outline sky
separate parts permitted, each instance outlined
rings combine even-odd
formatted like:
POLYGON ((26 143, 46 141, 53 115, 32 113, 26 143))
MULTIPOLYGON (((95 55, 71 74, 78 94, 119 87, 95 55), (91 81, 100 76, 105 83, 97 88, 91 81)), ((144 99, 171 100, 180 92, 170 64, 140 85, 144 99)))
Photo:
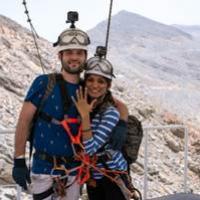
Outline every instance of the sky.
MULTIPOLYGON (((106 19, 108 15, 110 0, 38 0, 26 0, 29 13, 33 24, 38 34, 52 42, 54 42, 57 40, 57 36, 68 26, 65 22, 67 17, 67 11, 79 11, 79 21, 76 26, 86 31, 92 28, 100 22, 106 19)), ((112 15, 116 15, 119 11, 124 10, 135 13, 165 24, 200 25, 200 0, 113 0, 113 6, 112 15)), ((21 0, 0 0, 0 14, 8 17, 14 20, 25 27, 29 28, 29 24, 26 22, 27 18, 24 12, 24 7, 21 0)))

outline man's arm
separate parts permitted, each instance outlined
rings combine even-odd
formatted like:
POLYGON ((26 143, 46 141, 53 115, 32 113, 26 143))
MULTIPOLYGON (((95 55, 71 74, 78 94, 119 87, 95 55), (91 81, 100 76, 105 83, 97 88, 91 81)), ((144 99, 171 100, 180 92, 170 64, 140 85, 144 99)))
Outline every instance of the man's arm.
POLYGON ((116 106, 120 114, 120 119, 119 121, 113 130, 111 135, 110 142, 111 146, 113 150, 117 150, 121 151, 124 144, 126 140, 127 133, 128 127, 127 128, 128 114, 129 114, 128 111, 127 107, 124 103, 117 99, 114 99, 115 103, 116 106))
POLYGON ((121 101, 115 98, 114 100, 117 108, 120 114, 120 119, 126 121, 128 121, 128 115, 129 115, 127 106, 121 101))
POLYGON ((22 110, 21 110, 17 125, 16 129, 15 138, 15 150, 14 157, 16 158, 20 156, 25 156, 25 154, 26 142, 30 131, 30 127, 35 113, 37 109, 31 102, 24 102, 23 107, 22 105, 22 110))

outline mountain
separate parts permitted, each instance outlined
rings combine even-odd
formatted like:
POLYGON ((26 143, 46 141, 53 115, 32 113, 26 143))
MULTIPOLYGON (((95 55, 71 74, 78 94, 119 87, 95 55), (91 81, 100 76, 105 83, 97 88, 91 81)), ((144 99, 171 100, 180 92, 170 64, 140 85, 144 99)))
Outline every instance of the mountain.
MULTIPOLYGON (((172 109, 186 120, 190 119, 195 121, 198 125, 200 121, 200 114, 194 111, 199 109, 200 92, 198 88, 200 87, 200 44, 198 40, 190 34, 178 28, 159 23, 136 14, 125 11, 121 11, 112 18, 111 25, 108 56, 114 65, 116 73, 123 75, 126 80, 130 80, 132 83, 137 82, 141 83, 140 87, 147 98, 149 98, 168 109, 172 109)), ((104 45, 107 23, 108 22, 104 21, 88 32, 92 38, 92 50, 93 52, 96 45, 104 45)))
POLYGON ((189 25, 191 26, 187 25, 188 26, 184 25, 177 25, 175 24, 172 26, 176 27, 181 30, 187 33, 188 33, 194 37, 199 38, 200 40, 200 25, 189 25))
MULTIPOLYGON (((30 31, 8 18, 0 15, 0 55, 1 53, 0 62, 0 85, 1 83, 0 91, 1 95, 0 97, 1 113, 0 117, 1 125, 7 127, 7 128, 15 126, 16 122, 16 113, 18 113, 21 103, 24 97, 25 91, 29 86, 33 79, 36 75, 42 73, 42 71, 39 60, 37 56, 37 52, 35 48, 33 39, 30 31), (15 101, 12 100, 15 99, 15 101)), ((39 46, 42 47, 41 50, 42 61, 46 71, 52 71, 56 64, 56 58, 50 43, 47 40, 41 39, 39 41, 39 46)))
MULTIPOLYGON (((142 122, 143 126, 184 124, 188 127, 189 135, 188 190, 192 190, 196 193, 199 192, 200 185, 199 180, 200 169, 199 164, 200 160, 199 156, 200 150, 199 129, 199 113, 194 112, 199 110, 199 45, 191 34, 172 26, 168 26, 148 19, 136 14, 125 11, 121 11, 112 18, 108 57, 115 67, 115 73, 117 78, 113 80, 112 90, 114 95, 125 102, 128 106, 130 113, 138 117, 142 122), (192 112, 196 114, 191 115, 192 112)), ((14 129, 24 97, 29 86, 36 75, 42 73, 42 71, 35 47, 33 38, 30 31, 5 16, 0 16, 0 91, 0 129, 14 129)), ((183 130, 178 128, 171 130, 167 129, 163 130, 158 129, 154 130, 148 130, 149 136, 148 170, 149 192, 149 197, 162 195, 182 190, 183 185, 184 155, 184 143, 183 130)), ((10 171, 12 166, 13 144, 13 135, 5 135, 0 138, 0 184, 11 183, 10 171)), ((59 67, 59 62, 52 44, 43 38, 38 38, 39 50, 41 54, 44 67, 46 72, 56 71, 59 67)), ((142 190, 143 186, 144 166, 144 148, 145 142, 143 142, 138 161, 131 167, 135 185, 142 190)), ((89 54, 92 55, 96 45, 103 45, 105 40, 106 22, 104 21, 88 32, 91 37, 92 45, 89 54)), ((14 198, 13 194, 4 189, 0 189, 0 197, 6 200, 14 198)))

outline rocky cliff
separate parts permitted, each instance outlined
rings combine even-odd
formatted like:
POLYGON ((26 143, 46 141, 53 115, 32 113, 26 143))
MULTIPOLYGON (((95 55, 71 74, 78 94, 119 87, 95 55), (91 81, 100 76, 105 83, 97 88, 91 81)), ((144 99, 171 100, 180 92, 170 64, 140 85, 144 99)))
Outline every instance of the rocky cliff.
MULTIPOLYGON (((116 34, 112 33, 110 47, 111 48, 109 57, 116 67, 116 78, 113 82, 112 90, 115 96, 124 101, 128 106, 130 113, 138 117, 142 122, 144 127, 156 125, 163 125, 184 124, 188 129, 189 135, 188 189, 200 194, 200 156, 199 125, 191 117, 184 121, 182 116, 174 109, 167 105, 166 107, 154 98, 156 93, 148 88, 157 86, 167 88, 173 83, 175 70, 177 81, 179 75, 184 77, 187 72, 190 73, 192 68, 197 74, 199 73, 196 60, 197 52, 190 52, 191 58, 195 58, 194 61, 190 60, 190 68, 185 67, 181 75, 180 65, 174 66, 173 69, 167 67, 167 62, 175 62, 174 58, 170 58, 168 51, 174 46, 166 40, 173 37, 174 43, 179 43, 180 47, 176 47, 176 54, 181 54, 182 46, 181 42, 183 41, 195 49, 197 48, 191 35, 173 27, 171 28, 160 23, 153 22, 140 16, 136 16, 126 12, 122 12, 113 18, 113 29, 118 31, 116 34), (164 34, 167 33, 165 40, 164 47, 158 44, 164 34), (120 20, 124 21, 120 29, 118 28, 120 20), (124 23, 128 19, 136 23, 124 23), (152 63, 154 59, 154 52, 156 55, 156 61, 152 63), (157 34, 153 33, 156 25, 157 34), (157 58, 162 57, 161 63, 157 58), (162 69, 162 76, 158 75, 162 69), (129 31, 132 27, 134 31, 129 31), (132 66, 138 66, 133 69, 132 66)), ((9 129, 14 130, 23 100, 23 98, 30 84, 36 75, 42 73, 41 67, 30 31, 24 28, 10 19, 0 16, 0 92, 0 121, 1 129, 9 129)), ((164 129, 148 130, 148 164, 148 169, 149 197, 160 196, 169 193, 180 192, 183 188, 184 152, 184 142, 183 129, 179 128, 172 129, 164 129)), ((1 135, 0 138, 0 183, 5 184, 12 183, 11 174, 14 134, 1 135)), ((55 51, 47 40, 39 37, 38 42, 43 63, 46 72, 50 72, 55 71, 59 63, 55 51)), ((144 140, 143 140, 138 161, 132 165, 132 173, 135 185, 142 190, 143 186, 144 170, 144 140)), ((101 39, 100 34, 104 29, 99 28, 100 25, 89 31, 94 45, 98 44, 97 39, 101 39)), ((3 199, 13 199, 14 192, 9 192, 4 188, 1 195, 3 199)), ((199 84, 198 79, 195 79, 194 83, 199 84)), ((178 63, 182 63, 182 60, 177 60, 178 63)), ((174 83, 174 87, 178 86, 174 83)))

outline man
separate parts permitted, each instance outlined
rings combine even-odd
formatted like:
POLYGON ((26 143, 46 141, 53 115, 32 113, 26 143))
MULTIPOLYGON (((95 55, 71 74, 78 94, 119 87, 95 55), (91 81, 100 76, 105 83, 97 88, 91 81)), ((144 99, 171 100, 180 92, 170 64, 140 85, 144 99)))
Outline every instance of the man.
MULTIPOLYGON (((25 156, 26 143, 29 136, 29 131, 36 112, 39 107, 48 85, 48 75, 40 75, 35 79, 26 96, 22 108, 17 125, 15 137, 15 146, 13 174, 13 178, 23 189, 28 190, 27 183, 31 183, 31 190, 33 194, 33 199, 52 199, 52 198, 56 199, 75 200, 79 200, 79 191, 80 187, 75 178, 76 172, 73 172, 61 180, 55 179, 55 175, 63 174, 64 170, 57 170, 56 166, 64 166, 64 169, 70 170, 81 163, 71 159, 75 152, 69 136, 59 122, 66 118, 77 118, 77 112, 75 106, 70 102, 71 96, 75 96, 75 93, 79 86, 80 73, 83 69, 87 56, 87 47, 90 42, 88 35, 82 31, 74 27, 63 31, 60 35, 56 44, 58 49, 58 54, 62 67, 60 79, 55 85, 51 93, 46 100, 41 112, 38 116, 34 124, 33 135, 34 135, 33 144, 35 151, 33 156, 31 180, 28 169, 26 165, 25 156), (64 96, 67 96, 68 104, 67 106, 63 104, 63 97, 61 89, 63 85, 66 92, 64 96), (50 116, 50 120, 46 119, 50 116)), ((71 134, 76 135, 79 128, 78 124, 69 124, 71 134)))
MULTIPOLYGON (((90 42, 88 35, 84 32, 75 28, 74 24, 68 29, 63 31, 58 38, 58 40, 55 44, 58 50, 58 56, 62 65, 61 75, 56 77, 58 79, 49 95, 47 97, 44 104, 43 100, 49 85, 49 75, 43 75, 39 76, 35 79, 26 96, 22 108, 17 125, 15 137, 15 142, 14 165, 12 174, 15 181, 18 184, 25 190, 30 189, 33 194, 33 200, 52 199, 79 200, 79 195, 80 185, 77 183, 76 176, 77 171, 71 171, 81 163, 74 159, 74 155, 76 151, 70 137, 70 135, 76 136, 79 131, 79 124, 68 124, 69 128, 69 131, 65 131, 61 123, 64 119, 77 119, 78 114, 74 104, 72 103, 71 98, 72 96, 76 96, 76 91, 79 87, 80 75, 84 67, 87 56, 87 47, 90 42), (30 128, 33 123, 33 145, 35 151, 33 157, 31 178, 26 164, 25 155, 26 143, 29 137, 30 128), (56 179, 57 175, 62 175, 62 179, 56 179), (27 183, 31 184, 29 188, 27 187, 27 183)), ((114 144, 115 148, 121 148, 122 138, 124 127, 115 129, 117 130, 114 135, 119 140, 114 140, 114 144), (122 130, 120 135, 119 130, 122 130)), ((127 119, 127 109, 122 103, 118 101, 119 111, 122 119, 127 119)), ((73 23, 77 20, 72 19, 73 23)))

